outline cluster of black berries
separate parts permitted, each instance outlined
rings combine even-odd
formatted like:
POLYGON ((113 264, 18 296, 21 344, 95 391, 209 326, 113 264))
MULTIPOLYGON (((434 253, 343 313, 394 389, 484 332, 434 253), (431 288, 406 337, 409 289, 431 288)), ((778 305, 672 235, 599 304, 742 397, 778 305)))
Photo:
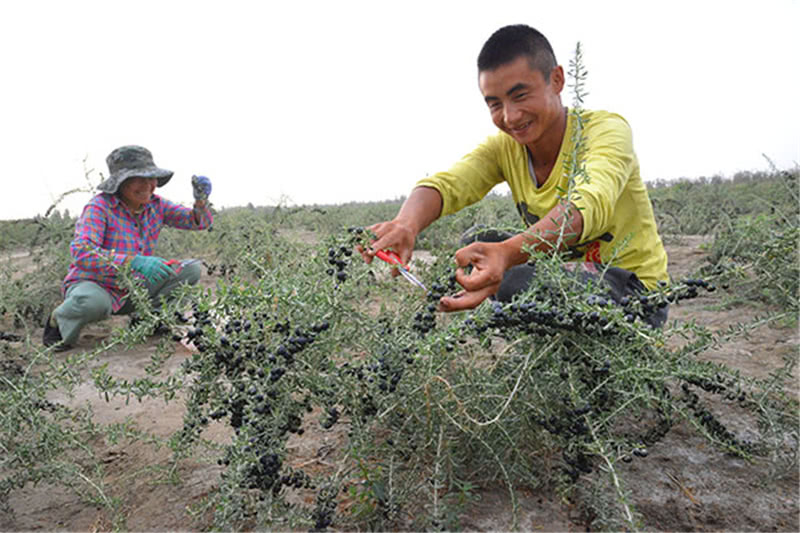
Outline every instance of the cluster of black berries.
POLYGON ((380 358, 377 365, 373 365, 371 369, 378 376, 378 388, 383 392, 394 393, 402 377, 404 369, 401 367, 392 367, 384 358, 380 358))
POLYGON ((336 486, 325 486, 318 491, 316 498, 316 505, 311 517, 314 521, 314 528, 310 531, 324 531, 332 524, 337 504, 336 498, 338 493, 336 486))
POLYGON ((440 298, 446 294, 456 291, 456 282, 455 273, 448 276, 446 283, 433 282, 426 296, 427 303, 425 309, 415 314, 412 329, 423 335, 435 328, 435 313, 437 309, 440 298))
POLYGON ((746 406, 748 402, 747 394, 734 386, 736 381, 731 378, 727 380, 722 376, 717 374, 714 381, 704 378, 688 377, 681 387, 683 394, 682 400, 691 411, 695 417, 708 431, 714 437, 720 441, 737 448, 750 452, 755 449, 755 445, 748 441, 741 441, 721 423, 715 417, 701 402, 698 394, 693 390, 691 385, 696 386, 709 393, 723 395, 730 401, 738 401, 741 406, 746 406))
POLYGON ((202 338, 204 334, 204 328, 209 327, 213 327, 212 320, 208 311, 200 310, 196 304, 193 307, 193 311, 191 319, 187 319, 181 314, 175 314, 179 322, 184 323, 190 323, 191 327, 183 333, 174 333, 172 337, 174 341, 178 342, 185 338, 194 344, 196 348, 200 353, 205 352, 208 346, 202 338))
MULTIPOLYGON (((685 378, 686 382, 681 384, 683 395, 682 400, 711 435, 720 441, 748 452, 754 452, 756 447, 752 442, 739 440, 717 420, 711 412, 701 404, 699 396, 692 389, 691 385, 696 386, 707 392, 725 395, 726 399, 739 402, 742 406, 746 405, 747 395, 735 386, 734 378, 727 378, 717 373, 714 380, 692 376, 685 378)), ((667 416, 659 409, 659 416, 658 421, 638 438, 632 438, 624 445, 632 448, 630 455, 622 455, 621 460, 627 463, 631 462, 634 457, 643 458, 648 456, 648 447, 652 446, 662 439, 669 431, 673 425, 673 419, 667 416)), ((664 385, 659 386, 649 381, 647 387, 667 401, 672 395, 664 385)))
POLYGON ((576 351, 579 355, 567 361, 560 373, 561 380, 568 380, 571 372, 588 390, 595 391, 590 403, 586 403, 576 408, 571 399, 566 397, 562 399, 563 409, 549 418, 533 418, 533 422, 541 426, 554 436, 560 436, 565 439, 584 438, 589 437, 589 429, 585 422, 584 416, 592 412, 599 414, 609 408, 609 397, 605 387, 599 387, 600 382, 608 379, 610 372, 610 361, 606 360, 599 366, 592 363, 586 355, 576 351))
POLYGON ((11 342, 18 342, 22 340, 22 337, 18 335, 10 333, 2 332, 0 332, 0 340, 11 342))
POLYGON ((349 262, 342 257, 350 257, 352 254, 352 249, 344 245, 340 245, 342 246, 329 248, 328 253, 328 263, 332 266, 326 270, 326 274, 332 276, 336 276, 337 281, 344 282, 347 278, 347 273, 344 271, 349 262))
POLYGON ((321 422, 321 426, 325 429, 329 429, 339 421, 340 414, 338 410, 335 406, 333 407, 329 407, 326 411, 326 415, 325 419, 321 422))
POLYGON ((548 419, 542 418, 536 418, 534 421, 550 433, 554 435, 561 435, 568 438, 586 435, 589 429, 584 422, 583 415, 587 413, 592 409, 588 404, 580 408, 566 411, 559 416, 553 416, 548 419))
POLYGON ((435 313, 438 306, 434 303, 428 303, 424 311, 417 312, 414 317, 412 328, 417 331, 422 335, 434 329, 435 325, 435 313))
MULTIPOLYGON (((275 326, 275 331, 286 334, 286 340, 276 348, 274 355, 270 355, 267 359, 269 363, 274 364, 277 362, 277 357, 281 357, 287 366, 293 365, 295 355, 301 352, 314 342, 318 334, 329 329, 329 323, 325 321, 315 324, 311 327, 311 331, 307 331, 300 328, 295 328, 293 334, 289 323, 288 321, 275 326)), ((273 381, 279 379, 271 377, 273 381)))
MULTIPOLYGON (((396 393, 409 366, 415 363, 411 347, 399 349, 395 347, 386 345, 380 349, 380 354, 374 361, 357 363, 343 362, 338 370, 341 381, 352 383, 351 388, 355 391, 356 403, 347 406, 345 411, 356 420, 365 423, 379 412, 380 399, 396 393)), ((338 412, 332 413, 329 408, 322 426, 326 428, 336 422, 338 418, 338 412)))
POLYGON ((249 488, 258 489, 265 491, 272 490, 276 482, 281 479, 280 472, 282 465, 282 459, 277 453, 263 453, 258 457, 258 461, 248 466, 245 477, 249 480, 249 488))
POLYGON ((665 416, 659 411, 660 414, 657 422, 643 433, 640 438, 629 438, 624 444, 620 444, 617 448, 631 448, 631 454, 626 454, 621 456, 621 460, 626 463, 630 463, 633 459, 633 457, 644 458, 649 455, 647 447, 655 445, 658 442, 669 432, 673 425, 673 420, 669 417, 665 416))
POLYGON ((272 331, 285 335, 283 342, 277 346, 273 353, 268 353, 267 347, 259 340, 266 335, 262 324, 270 322, 270 316, 263 312, 252 318, 259 324, 255 327, 252 320, 246 318, 230 320, 224 327, 222 333, 215 342, 207 338, 205 328, 212 325, 208 313, 196 312, 194 325, 185 332, 186 339, 191 342, 200 353, 213 349, 214 361, 218 368, 223 369, 228 377, 232 379, 241 374, 246 366, 249 373, 258 374, 260 378, 267 377, 264 370, 265 362, 271 366, 269 377, 272 382, 277 381, 286 371, 277 365, 282 363, 289 367, 294 363, 296 355, 312 344, 318 334, 330 328, 326 320, 313 325, 309 330, 298 328, 292 329, 288 321, 275 324, 272 331))
MULTIPOLYGON (((280 448, 279 442, 287 432, 301 434, 302 417, 298 414, 303 406, 294 402, 283 406, 286 413, 279 418, 275 415, 269 402, 280 400, 276 391, 260 381, 253 380, 248 382, 241 381, 237 383, 229 398, 222 399, 222 408, 209 415, 213 419, 218 419, 230 413, 231 417, 230 425, 235 428, 236 435, 243 439, 245 434, 250 434, 237 459, 240 470, 244 472, 241 487, 271 491, 273 495, 278 495, 283 487, 306 488, 311 487, 311 480, 303 471, 290 469, 281 476, 283 462, 280 455, 271 451, 280 448), (279 433, 275 435, 274 428, 280 422, 279 433)), ((229 446, 225 456, 217 462, 226 467, 232 462, 234 446, 229 446)))
POLYGON ((179 441, 185 444, 196 441, 199 436, 208 424, 209 418, 197 412, 189 412, 184 417, 184 421, 182 429, 178 436, 179 441))
POLYGON ((649 454, 647 448, 642 446, 632 448, 632 455, 623 455, 621 458, 622 462, 629 463, 633 460, 633 456, 641 458, 646 458, 649 454))
MULTIPOLYGON (((254 453, 258 454, 258 462, 241 457, 238 462, 244 465, 244 476, 241 487, 259 489, 263 491, 272 491, 273 495, 278 495, 283 487, 306 488, 311 487, 311 480, 305 473, 299 470, 280 474, 283 464, 279 455, 271 451, 280 447, 275 444, 287 433, 302 434, 302 419, 298 412, 302 406, 298 405, 284 406, 288 411, 280 420, 273 413, 269 401, 279 400, 273 388, 262 393, 261 387, 251 385, 244 392, 237 387, 239 394, 232 394, 230 401, 223 401, 223 408, 211 415, 214 419, 231 412, 231 426, 235 428, 235 433, 240 436, 244 430, 251 434, 241 451, 246 455, 254 453), (274 435, 275 423, 281 423, 278 434, 274 435)), ((231 461, 233 447, 229 447, 225 457, 218 462, 227 467, 231 461)))
MULTIPOLYGON (((312 480, 304 471, 288 469, 285 473, 281 474, 283 463, 279 454, 267 452, 260 455, 257 460, 248 462, 244 470, 244 488, 257 489, 265 492, 271 491, 274 496, 279 495, 283 487, 299 489, 312 487, 312 480)), ((226 466, 230 463, 230 459, 226 458, 218 462, 226 466)))
MULTIPOLYGON (((28 303, 20 306, 14 316, 13 325, 14 323, 14 328, 19 329, 26 327, 25 319, 30 319, 32 322, 38 320, 41 325, 44 325, 48 315, 45 314, 45 310, 44 303, 40 303, 36 305, 28 303)), ((22 286, 19 280, 15 280, 14 284, 20 287, 20 293, 22 290, 22 286)))
MULTIPOLYGON (((683 297, 684 299, 689 298, 697 297, 699 288, 705 289, 708 292, 713 292, 717 289, 715 285, 701 278, 695 279, 690 278, 683 281, 687 288, 688 288, 686 293, 683 297)), ((677 298, 680 299, 680 293, 677 298)))
POLYGON ((219 275, 223 278, 230 275, 231 276, 235 274, 238 266, 234 263, 229 264, 225 263, 218 264, 210 263, 204 261, 203 263, 206 267, 206 272, 208 276, 215 275, 219 270, 219 275))
POLYGON ((562 470, 573 483, 579 478, 582 473, 588 474, 592 472, 593 468, 591 458, 580 450, 577 451, 573 454, 569 454, 566 450, 562 450, 562 457, 567 466, 562 470))
POLYGON ((479 335, 492 327, 496 330, 509 332, 518 331, 522 333, 546 336, 557 330, 581 331, 598 335, 611 335, 619 332, 619 328, 611 323, 611 314, 614 302, 609 298, 591 296, 586 302, 593 307, 587 309, 574 307, 567 304, 558 305, 558 301, 538 298, 534 301, 505 304, 496 301, 492 302, 492 312, 486 320, 471 319, 467 325, 479 335))
MULTIPOLYGON (((402 365, 394 364, 385 356, 378 358, 377 362, 366 364, 360 364, 353 366, 346 362, 342 364, 340 371, 342 374, 355 376, 358 381, 364 381, 369 385, 377 384, 377 388, 382 392, 387 393, 394 393, 404 373, 404 369, 402 365)), ((411 349, 406 347, 403 351, 406 364, 413 364, 414 360, 410 355, 411 349)))
MULTIPOLYGON (((658 442, 667 434, 672 427, 674 422, 672 418, 666 414, 662 408, 657 408, 658 420, 654 425, 642 433, 639 439, 635 439, 635 444, 632 452, 635 457, 647 457, 647 452, 646 447, 655 445, 658 442)), ((659 397, 659 401, 670 404, 672 403, 672 395, 666 385, 648 380, 646 386, 654 396, 659 397)), ((630 462, 631 458, 628 456, 622 456, 623 461, 630 462)))
MULTIPOLYGON (((227 395, 221 398, 206 418, 200 413, 187 417, 184 425, 188 438, 197 435, 209 420, 220 420, 227 417, 237 436, 252 435, 243 449, 245 456, 236 455, 237 468, 244 468, 243 488, 254 488, 269 491, 276 495, 285 487, 310 487, 310 478, 301 471, 280 472, 287 469, 276 452, 288 433, 302 434, 303 411, 312 408, 308 397, 301 402, 291 398, 279 386, 296 361, 297 355, 313 344, 320 334, 330 328, 328 321, 321 321, 306 327, 295 327, 288 320, 278 321, 268 313, 244 313, 240 316, 231 317, 217 333, 210 315, 195 306, 191 324, 184 334, 199 352, 186 362, 188 370, 225 374, 230 385, 227 395), (274 345, 263 341, 275 337, 274 345), (257 460, 246 456, 257 454, 257 460)), ((207 389, 194 395, 193 411, 199 411, 202 405, 209 402, 207 389)), ((234 459, 232 445, 219 463, 227 467, 234 459)))
POLYGON ((741 390, 734 378, 730 377, 726 379, 722 374, 717 373, 713 380, 691 376, 685 378, 687 383, 682 383, 682 390, 686 393, 691 392, 690 384, 700 388, 707 392, 718 394, 724 394, 727 400, 732 401, 738 400, 742 404, 746 403, 747 397, 745 392, 741 390))
MULTIPOLYGON (((288 473, 281 476, 279 480, 282 486, 298 489, 305 488, 311 488, 312 486, 311 478, 303 471, 298 469, 299 470, 293 470, 288 473)), ((277 492, 273 485, 273 493, 277 492)))
POLYGON ((603 336, 624 333, 625 329, 615 322, 614 316, 621 312, 620 316, 630 323, 640 320, 647 321, 655 313, 670 303, 697 297, 700 287, 711 293, 715 290, 715 286, 702 279, 689 279, 666 291, 655 291, 637 296, 624 296, 617 302, 608 294, 593 294, 588 296, 583 305, 567 302, 559 292, 542 286, 529 301, 504 304, 496 301, 492 302, 492 312, 486 321, 471 319, 466 324, 479 334, 489 329, 516 331, 529 334, 550 335, 556 330, 580 331, 603 336))
MULTIPOLYGON (((627 319, 630 316, 645 318, 651 315, 658 309, 665 307, 669 304, 698 297, 701 288, 708 292, 713 292, 717 289, 715 285, 702 278, 688 278, 663 291, 655 291, 641 295, 637 298, 623 297, 619 303, 625 310, 627 319)), ((659 285, 662 290, 664 285, 662 281, 659 285)))
POLYGON ((349 263, 348 258, 352 256, 354 247, 357 245, 367 246, 368 234, 369 232, 362 227, 351 227, 347 229, 349 236, 343 244, 331 245, 328 250, 328 263, 331 267, 326 270, 326 274, 336 277, 337 282, 343 282, 347 280, 348 276, 345 270, 349 263))
MULTIPOLYGON (((581 384, 584 391, 592 391, 590 399, 577 407, 569 397, 562 398, 563 407, 550 417, 532 416, 531 421, 565 442, 563 449, 574 449, 566 443, 578 441, 590 441, 592 437, 586 421, 586 414, 599 416, 614 409, 616 405, 613 390, 606 382, 614 379, 610 360, 606 359, 601 364, 593 360, 584 352, 576 350, 569 350, 561 357, 564 363, 558 376, 563 380, 573 379, 581 384)), ((623 455, 621 459, 625 462, 630 462, 633 457, 644 457, 648 455, 647 446, 652 446, 666 435, 672 426, 672 420, 659 410, 659 417, 656 424, 645 430, 638 436, 628 436, 614 448, 631 450, 630 454, 623 455)), ((578 450, 571 455, 564 455, 565 465, 560 468, 573 483, 581 474, 591 472, 593 455, 578 450)), ((655 395, 667 401, 670 396, 669 390, 662 384, 648 381, 647 386, 655 395)), ((640 421, 637 428, 645 425, 640 421)))
POLYGON ((642 294, 637 297, 623 296, 620 300, 619 304, 623 309, 625 321, 633 322, 638 318, 644 320, 651 316, 658 310, 667 306, 671 297, 674 302, 677 296, 654 297, 646 294, 642 294))
MULTIPOLYGON (((242 348, 238 342, 227 341, 225 336, 220 338, 220 345, 215 354, 215 363, 224 368, 227 375, 233 380, 239 379, 237 387, 242 392, 247 392, 249 403, 255 416, 268 415, 271 411, 269 401, 257 389, 262 386, 272 386, 282 379, 286 372, 295 362, 295 356, 312 344, 318 334, 329 328, 329 323, 324 321, 312 326, 310 331, 299 328, 292 330, 289 321, 275 324, 273 331, 284 334, 284 341, 276 347, 273 353, 269 353, 265 345, 259 342, 255 347, 242 354, 242 348), (255 383, 245 389, 244 381, 241 380, 245 367, 247 377, 255 383), (269 370, 265 370, 266 362, 269 370)), ((281 432, 301 433, 301 420, 298 416, 290 415, 281 427, 281 432)), ((242 420, 245 405, 235 402, 231 406, 232 424, 242 420)), ((232 321, 233 331, 249 329, 247 321, 232 321)), ((269 389, 266 394, 274 399, 277 394, 274 389, 269 389)))

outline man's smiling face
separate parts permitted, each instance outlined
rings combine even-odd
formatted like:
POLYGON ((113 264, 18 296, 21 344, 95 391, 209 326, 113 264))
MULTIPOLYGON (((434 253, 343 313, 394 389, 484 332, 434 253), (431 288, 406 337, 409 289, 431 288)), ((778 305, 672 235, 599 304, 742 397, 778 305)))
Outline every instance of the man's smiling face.
POLYGON ((489 108, 494 124, 521 144, 532 147, 546 136, 548 132, 558 130, 557 126, 563 115, 560 93, 564 85, 563 69, 559 66, 554 68, 550 74, 550 79, 546 80, 540 71, 532 68, 527 57, 521 56, 492 70, 479 72, 479 87, 489 108))

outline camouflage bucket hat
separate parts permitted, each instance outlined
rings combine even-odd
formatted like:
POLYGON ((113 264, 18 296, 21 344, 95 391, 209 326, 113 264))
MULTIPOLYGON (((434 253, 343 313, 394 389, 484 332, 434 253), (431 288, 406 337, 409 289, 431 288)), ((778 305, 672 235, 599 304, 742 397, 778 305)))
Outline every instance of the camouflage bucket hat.
POLYGON ((132 177, 156 178, 158 187, 164 186, 172 177, 173 171, 160 168, 155 165, 151 152, 142 146, 123 146, 112 151, 106 159, 109 170, 109 177, 98 185, 98 190, 112 194, 116 193, 123 182, 132 177))

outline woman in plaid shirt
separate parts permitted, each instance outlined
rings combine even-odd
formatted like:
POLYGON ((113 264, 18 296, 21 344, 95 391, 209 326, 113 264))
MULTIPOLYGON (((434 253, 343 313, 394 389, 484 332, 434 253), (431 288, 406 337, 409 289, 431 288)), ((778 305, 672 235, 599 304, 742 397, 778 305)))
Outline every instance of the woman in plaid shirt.
POLYGON ((135 277, 144 281, 153 304, 183 283, 196 284, 201 275, 201 264, 198 260, 169 261, 152 255, 163 225, 182 229, 201 230, 211 227, 212 215, 207 202, 211 189, 211 181, 203 176, 193 176, 192 181, 195 203, 192 210, 154 194, 154 188, 164 186, 171 178, 174 172, 156 167, 151 153, 141 146, 124 146, 113 151, 107 158, 110 176, 97 187, 101 192, 89 201, 76 225, 75 236, 70 247, 73 261, 61 287, 65 301, 51 313, 45 325, 43 339, 45 346, 57 345, 58 350, 68 349, 75 343, 84 325, 107 318, 112 314, 128 314, 134 310, 132 301, 126 298, 128 292, 117 284, 118 270, 126 263, 130 265, 135 277))

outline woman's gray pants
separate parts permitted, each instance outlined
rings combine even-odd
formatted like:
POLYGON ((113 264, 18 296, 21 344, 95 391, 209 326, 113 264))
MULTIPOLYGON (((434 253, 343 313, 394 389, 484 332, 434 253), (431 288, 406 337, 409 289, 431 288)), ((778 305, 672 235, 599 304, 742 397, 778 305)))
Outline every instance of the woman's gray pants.
MULTIPOLYGON (((53 314, 65 346, 70 346, 77 340, 83 327, 88 324, 106 319, 112 315, 126 315, 134 311, 134 305, 130 299, 126 300, 123 306, 116 312, 112 314, 112 299, 108 292, 99 285, 91 281, 82 281, 71 285, 66 292, 65 301, 54 310, 53 314)), ((151 284, 146 282, 149 295, 152 303, 158 305, 162 296, 166 297, 181 284, 186 283, 193 285, 198 282, 202 274, 202 262, 193 260, 184 260, 180 271, 164 280, 151 284)))

